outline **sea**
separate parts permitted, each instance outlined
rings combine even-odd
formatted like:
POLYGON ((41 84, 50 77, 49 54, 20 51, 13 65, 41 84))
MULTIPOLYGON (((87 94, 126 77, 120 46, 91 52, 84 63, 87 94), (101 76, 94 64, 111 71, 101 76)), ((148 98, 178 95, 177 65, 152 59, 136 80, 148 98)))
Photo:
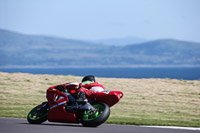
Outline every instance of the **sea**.
POLYGON ((43 74, 62 75, 69 75, 80 76, 93 75, 97 77, 101 77, 118 78, 137 78, 135 79, 144 78, 166 78, 173 79, 192 80, 200 80, 200 68, 0 68, 0 72, 16 73, 17 72, 25 73, 38 74, 43 74))

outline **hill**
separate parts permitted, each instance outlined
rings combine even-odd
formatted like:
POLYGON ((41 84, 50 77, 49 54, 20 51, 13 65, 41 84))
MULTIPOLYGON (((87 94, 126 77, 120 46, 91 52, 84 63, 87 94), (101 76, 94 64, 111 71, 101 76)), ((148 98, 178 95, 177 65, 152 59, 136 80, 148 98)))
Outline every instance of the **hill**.
POLYGON ((93 41, 96 43, 109 45, 118 46, 124 46, 128 44, 136 44, 146 42, 148 41, 145 39, 140 38, 136 37, 125 37, 123 38, 113 38, 109 39, 99 40, 93 41))
POLYGON ((158 64, 171 65, 169 64, 176 65, 199 65, 200 63, 200 51, 199 53, 200 47, 200 43, 189 42, 176 40, 168 39, 164 39, 162 40, 157 40, 139 44, 140 45, 129 45, 124 47, 123 50, 125 50, 128 54, 132 56, 135 55, 135 57, 138 57, 138 62, 142 63, 153 64, 158 64))
POLYGON ((17 66, 28 66, 53 67, 64 66, 97 67, 95 66, 106 67, 110 66, 121 67, 147 65, 163 65, 167 66, 171 65, 180 66, 200 66, 200 43, 181 41, 169 39, 162 40, 158 40, 142 43, 123 46, 113 46, 88 42, 77 40, 60 38, 43 36, 30 35, 26 35, 14 32, 4 30, 0 30, 0 67, 17 66))

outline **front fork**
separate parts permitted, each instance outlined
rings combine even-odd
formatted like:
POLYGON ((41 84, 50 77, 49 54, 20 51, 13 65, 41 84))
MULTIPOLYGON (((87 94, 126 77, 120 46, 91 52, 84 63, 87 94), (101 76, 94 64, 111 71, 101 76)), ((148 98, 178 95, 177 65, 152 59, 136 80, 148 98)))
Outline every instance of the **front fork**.
POLYGON ((37 108, 37 112, 38 110, 41 114, 46 112, 49 108, 49 103, 48 102, 44 102, 37 108))

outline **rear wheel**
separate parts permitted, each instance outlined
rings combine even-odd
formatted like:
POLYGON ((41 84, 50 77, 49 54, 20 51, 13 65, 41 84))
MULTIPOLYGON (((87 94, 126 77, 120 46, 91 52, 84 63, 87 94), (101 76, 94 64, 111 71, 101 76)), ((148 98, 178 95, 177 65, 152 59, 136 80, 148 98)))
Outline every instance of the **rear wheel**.
POLYGON ((48 115, 49 107, 48 103, 44 103, 42 104, 37 106, 30 111, 27 116, 27 119, 30 124, 40 124, 45 121, 47 120, 48 115), (47 105, 44 105, 45 104, 47 105))
POLYGON ((97 109, 97 111, 93 112, 89 111, 85 111, 83 116, 80 122, 81 122, 83 126, 90 127, 96 127, 105 122, 108 118, 110 114, 110 108, 107 104, 101 103, 97 103, 93 104, 93 107, 97 109))

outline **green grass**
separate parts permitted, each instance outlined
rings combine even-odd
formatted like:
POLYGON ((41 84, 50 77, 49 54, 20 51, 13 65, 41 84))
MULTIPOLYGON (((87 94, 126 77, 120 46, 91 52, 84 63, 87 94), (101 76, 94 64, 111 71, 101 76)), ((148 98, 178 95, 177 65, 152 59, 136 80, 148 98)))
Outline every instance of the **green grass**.
POLYGON ((1 83, 0 81, 0 85, 7 85, 5 83, 1 83))
POLYGON ((188 121, 186 120, 164 120, 160 118, 159 119, 157 118, 154 119, 150 118, 147 117, 146 119, 143 115, 143 118, 134 118, 126 117, 128 118, 124 117, 113 117, 109 118, 109 120, 105 123, 114 124, 133 125, 152 125, 169 126, 181 126, 185 127, 183 126, 192 127, 198 127, 200 126, 196 124, 200 122, 199 120, 188 121))
POLYGON ((31 82, 31 80, 27 79, 23 81, 27 82, 31 82))
MULTIPOLYGON (((188 81, 182 80, 162 79, 118 79, 100 78, 96 79, 101 82, 107 90, 118 90, 124 92, 124 97, 115 105, 111 109, 111 114, 109 118, 106 123, 122 124, 139 125, 151 125, 174 126, 196 127, 200 127, 200 81, 188 81)), ((45 101, 46 101, 46 89, 51 86, 67 82, 77 82, 81 81, 81 77, 69 76, 38 75, 24 74, 14 74, 0 73, 0 117, 9 117, 26 118, 27 114, 32 108, 45 101)))

